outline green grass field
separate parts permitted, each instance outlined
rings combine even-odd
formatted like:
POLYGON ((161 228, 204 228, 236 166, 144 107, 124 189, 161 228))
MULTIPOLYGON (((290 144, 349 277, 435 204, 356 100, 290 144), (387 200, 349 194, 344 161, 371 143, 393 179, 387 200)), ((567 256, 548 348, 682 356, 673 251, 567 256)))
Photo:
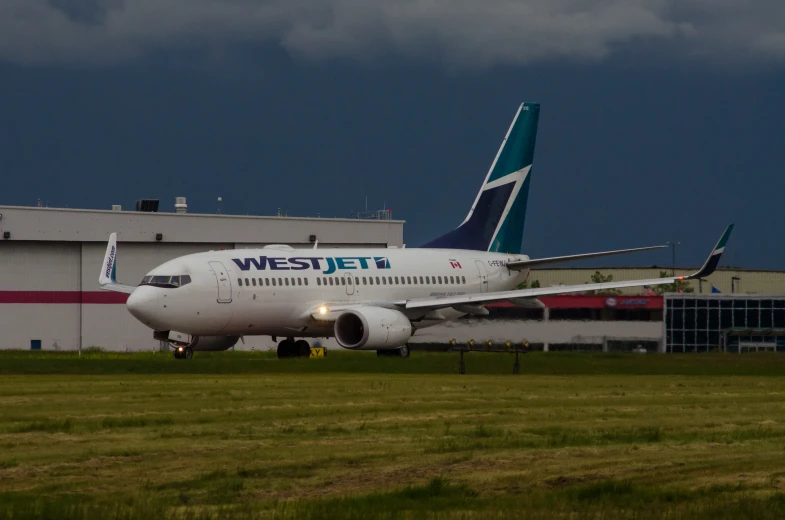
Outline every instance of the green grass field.
POLYGON ((414 353, 409 360, 382 358, 369 354, 330 352, 325 360, 278 360, 269 354, 235 353, 198 354, 193 361, 178 361, 165 354, 86 354, 2 352, 0 356, 0 517, 17 519, 278 518, 284 519, 373 518, 784 518, 785 506, 785 358, 774 355, 634 355, 533 353, 522 357, 521 375, 511 375, 512 357, 504 354, 468 354, 466 376, 456 374, 458 355, 414 353))

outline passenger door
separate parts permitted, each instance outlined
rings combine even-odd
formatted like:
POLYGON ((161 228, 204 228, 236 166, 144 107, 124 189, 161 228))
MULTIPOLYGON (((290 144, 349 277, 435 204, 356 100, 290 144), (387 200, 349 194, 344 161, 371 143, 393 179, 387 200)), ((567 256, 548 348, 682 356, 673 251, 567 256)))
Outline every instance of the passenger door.
POLYGON ((480 291, 484 293, 488 291, 488 276, 486 268, 483 262, 479 260, 476 260, 475 263, 478 270, 480 281, 480 291))
POLYGON ((355 292, 355 283, 353 275, 349 272, 346 277, 347 278, 347 282, 345 287, 346 289, 346 294, 349 295, 353 295, 355 292))
POLYGON ((210 261, 209 265, 216 278, 217 286, 217 301, 220 303, 230 303, 232 300, 232 290, 231 281, 228 272, 221 261, 210 261))

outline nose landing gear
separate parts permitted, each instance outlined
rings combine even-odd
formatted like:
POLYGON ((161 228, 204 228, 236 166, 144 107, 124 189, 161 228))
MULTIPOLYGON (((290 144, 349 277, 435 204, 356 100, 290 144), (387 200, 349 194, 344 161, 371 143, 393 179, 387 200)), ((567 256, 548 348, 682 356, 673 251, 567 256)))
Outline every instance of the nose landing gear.
POLYGON ((193 356, 193 350, 189 347, 185 346, 175 346, 173 353, 175 359, 185 359, 190 360, 193 356))

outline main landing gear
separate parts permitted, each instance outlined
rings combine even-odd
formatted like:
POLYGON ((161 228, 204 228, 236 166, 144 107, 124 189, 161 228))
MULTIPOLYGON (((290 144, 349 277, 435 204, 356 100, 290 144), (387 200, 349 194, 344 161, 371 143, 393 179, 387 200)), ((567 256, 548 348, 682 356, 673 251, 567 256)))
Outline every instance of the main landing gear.
POLYGON ((291 337, 279 342, 277 349, 277 355, 279 359, 285 358, 310 357, 310 344, 304 340, 298 340, 296 341, 291 337))
POLYGON ((377 357, 394 357, 409 358, 410 354, 410 348, 408 344, 407 344, 399 348, 388 350, 377 350, 377 357))
POLYGON ((193 351, 190 347, 184 346, 175 346, 173 353, 175 359, 185 359, 190 360, 193 356, 193 351))

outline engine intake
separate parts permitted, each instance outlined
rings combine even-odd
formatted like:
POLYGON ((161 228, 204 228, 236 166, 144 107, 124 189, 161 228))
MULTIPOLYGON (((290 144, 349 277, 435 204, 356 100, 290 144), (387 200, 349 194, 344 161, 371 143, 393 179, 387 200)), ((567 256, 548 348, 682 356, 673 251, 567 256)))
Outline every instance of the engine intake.
POLYGON ((406 344, 414 332, 414 328, 408 318, 401 312, 394 310, 375 307, 361 307, 343 312, 337 319, 334 326, 334 332, 336 340, 342 347, 355 350, 385 350, 398 348, 406 344))

